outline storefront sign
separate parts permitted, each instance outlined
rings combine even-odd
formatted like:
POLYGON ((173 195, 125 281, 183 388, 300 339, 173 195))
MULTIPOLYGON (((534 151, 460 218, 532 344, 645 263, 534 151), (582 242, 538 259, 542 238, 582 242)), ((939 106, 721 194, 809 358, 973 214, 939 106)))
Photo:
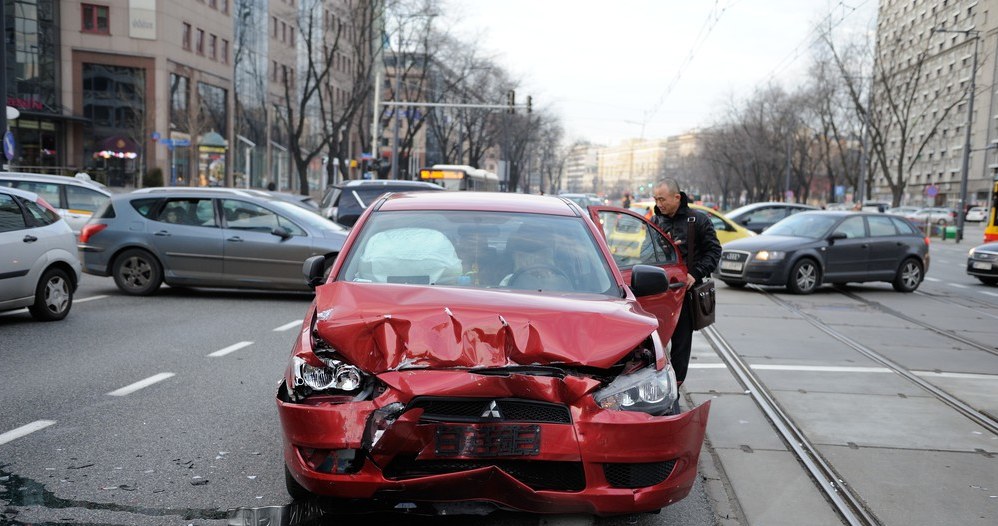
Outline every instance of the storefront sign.
POLYGON ((156 40, 156 0, 129 0, 129 36, 132 38, 141 39, 156 40))

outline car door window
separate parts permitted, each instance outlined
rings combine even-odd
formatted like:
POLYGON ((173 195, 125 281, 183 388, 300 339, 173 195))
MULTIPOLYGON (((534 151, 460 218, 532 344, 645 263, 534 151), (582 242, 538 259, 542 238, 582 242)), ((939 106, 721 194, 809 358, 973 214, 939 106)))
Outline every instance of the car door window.
POLYGON ((726 231, 731 230, 730 226, 718 217, 708 212, 707 214, 716 232, 717 231, 726 231))
POLYGON ((677 257, 671 244, 661 233, 639 218, 630 215, 611 211, 601 210, 598 215, 603 228, 607 244, 615 261, 619 268, 627 268, 638 264, 659 265, 677 262, 677 257))
POLYGON ((845 234, 846 237, 851 239, 854 238, 863 237, 866 235, 864 222, 862 216, 854 216, 846 219, 835 229, 833 233, 840 233, 845 234))
POLYGON ((27 210, 29 218, 29 226, 36 227, 47 226, 59 220, 60 216, 51 210, 43 207, 32 201, 24 199, 18 198, 23 207, 27 210))
POLYGON ((916 230, 906 221, 902 219, 893 217, 891 219, 898 231, 902 234, 915 234, 916 230))
POLYGON ((227 199, 222 201, 223 213, 226 219, 226 224, 229 229, 256 231, 269 233, 279 226, 288 230, 292 235, 305 236, 306 232, 291 220, 264 207, 247 201, 227 199))
POLYGON ((159 210, 155 220, 162 222, 181 225, 196 226, 217 227, 213 205, 213 200, 209 198, 168 198, 159 210))
POLYGON ((96 191, 86 188, 70 185, 66 187, 67 207, 68 209, 92 212, 96 211, 108 198, 104 195, 96 191))
POLYGON ((37 194, 54 207, 63 208, 60 198, 59 185, 52 183, 47 183, 27 181, 14 181, 12 185, 13 187, 35 193, 37 194))
POLYGON ((20 208, 12 196, 5 194, 0 194, 0 232, 7 232, 25 229, 27 225, 20 208))
POLYGON ((867 219, 871 237, 894 236, 898 234, 898 232, 890 218, 885 216, 869 216, 867 219))
POLYGON ((781 208, 763 208, 750 213, 747 217, 750 223, 775 223, 786 216, 786 210, 781 208))

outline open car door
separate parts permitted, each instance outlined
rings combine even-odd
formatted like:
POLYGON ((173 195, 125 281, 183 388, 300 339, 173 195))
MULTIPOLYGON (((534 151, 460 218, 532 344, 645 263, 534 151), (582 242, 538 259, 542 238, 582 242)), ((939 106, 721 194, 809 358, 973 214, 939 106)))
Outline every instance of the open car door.
POLYGON ((684 299, 687 269, 671 239, 644 217, 631 211, 616 207, 598 206, 588 206, 588 211, 593 221, 602 227, 602 231, 613 258, 628 285, 631 281, 632 268, 636 265, 652 265, 665 269, 671 287, 664 293, 638 297, 639 305, 659 319, 659 335, 664 343, 669 341, 677 323, 684 299))

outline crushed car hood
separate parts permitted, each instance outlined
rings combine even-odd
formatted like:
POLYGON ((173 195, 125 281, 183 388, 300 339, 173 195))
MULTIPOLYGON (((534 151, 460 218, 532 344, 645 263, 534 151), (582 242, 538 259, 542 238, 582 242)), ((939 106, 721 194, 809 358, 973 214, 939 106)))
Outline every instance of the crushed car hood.
POLYGON ((635 301, 594 296, 563 297, 489 290, 385 284, 334 282, 316 288, 316 333, 350 363, 373 373, 409 368, 490 368, 511 366, 560 364, 608 368, 629 353, 655 330, 658 323, 654 317, 640 310, 635 301))

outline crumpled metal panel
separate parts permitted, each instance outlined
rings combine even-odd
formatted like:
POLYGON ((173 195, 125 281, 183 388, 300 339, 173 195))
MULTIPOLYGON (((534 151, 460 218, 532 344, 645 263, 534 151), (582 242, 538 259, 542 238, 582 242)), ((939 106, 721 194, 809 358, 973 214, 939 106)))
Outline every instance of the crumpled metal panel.
POLYGON ((317 288, 315 303, 320 309, 316 326, 319 336, 331 345, 350 363, 374 374, 409 367, 500 367, 512 365, 551 364, 585 365, 603 368, 610 367, 644 340, 659 324, 652 315, 634 310, 635 303, 620 299, 595 300, 589 295, 586 299, 447 287, 431 287, 364 283, 334 282, 317 288))

